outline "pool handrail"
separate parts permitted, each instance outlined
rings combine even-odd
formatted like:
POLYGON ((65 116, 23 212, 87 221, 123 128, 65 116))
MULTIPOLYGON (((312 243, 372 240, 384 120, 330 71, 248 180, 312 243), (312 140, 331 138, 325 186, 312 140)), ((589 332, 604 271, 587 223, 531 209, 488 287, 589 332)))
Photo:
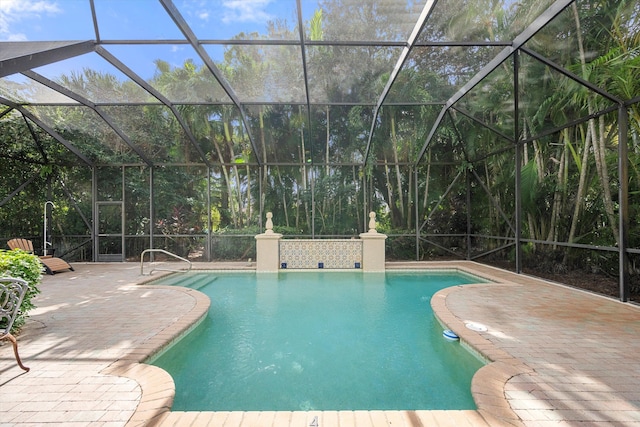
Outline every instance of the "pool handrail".
POLYGON ((188 267, 187 270, 179 269, 157 268, 152 269, 145 275, 150 275, 154 271, 166 271, 177 272, 190 271, 192 267, 192 263, 190 260, 186 259, 168 251, 161 249, 145 249, 141 254, 141 267, 140 274, 145 276, 144 269, 144 256, 146 253, 159 252, 173 257, 184 262, 188 263, 188 267))

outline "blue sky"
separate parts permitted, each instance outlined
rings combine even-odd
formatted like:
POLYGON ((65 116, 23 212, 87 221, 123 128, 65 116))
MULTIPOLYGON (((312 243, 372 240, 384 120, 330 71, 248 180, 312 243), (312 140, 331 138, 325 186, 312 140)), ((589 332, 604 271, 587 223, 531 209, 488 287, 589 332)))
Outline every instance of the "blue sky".
MULTIPOLYGON (((0 0, 0 41, 90 40, 96 39, 89 0, 0 0)), ((277 19, 286 20, 290 29, 295 29, 296 19, 295 0, 174 0, 174 4, 195 33, 200 39, 229 39, 241 32, 251 32, 266 33, 266 22, 277 19)), ((106 40, 146 39, 150 40, 175 39, 185 39, 158 0, 95 0, 100 39, 106 40)), ((202 62, 191 46, 183 44, 164 45, 104 45, 107 49, 145 79, 151 79, 155 70, 154 60, 160 58, 177 67, 181 67, 186 59, 192 59, 200 66, 202 62)), ((52 79, 71 71, 80 72, 86 67, 116 75, 121 74, 96 54, 88 54, 35 70, 52 79)), ((317 0, 303 0, 304 14, 309 17, 317 6, 317 0)), ((215 62, 221 60, 223 51, 222 46, 209 46, 208 49, 215 62)))
MULTIPOLYGON (((0 0, 0 41, 71 40, 95 39, 88 0, 0 0)), ((174 0, 175 5, 200 38, 229 38, 241 31, 255 31, 264 32, 266 22, 278 18, 286 19, 292 25, 295 19, 295 0, 174 0)), ((150 39, 175 38, 181 36, 166 15, 164 9, 157 0, 95 0, 101 39, 146 38, 150 39)), ((305 15, 311 15, 315 5, 305 0, 305 15)))

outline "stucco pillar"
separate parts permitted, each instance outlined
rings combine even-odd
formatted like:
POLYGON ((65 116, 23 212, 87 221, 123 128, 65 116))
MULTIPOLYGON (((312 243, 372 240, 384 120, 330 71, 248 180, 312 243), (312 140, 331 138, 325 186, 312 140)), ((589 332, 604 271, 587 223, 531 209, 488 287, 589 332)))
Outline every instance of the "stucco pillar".
POLYGON ((362 268, 364 272, 384 272, 386 259, 385 252, 385 241, 388 237, 384 234, 378 233, 376 229, 375 214, 374 212, 370 212, 369 231, 365 233, 361 233, 360 236, 363 245, 362 262, 362 268))
POLYGON ((255 236, 256 242, 256 272, 277 272, 279 269, 279 241, 282 237, 282 234, 276 233, 273 232, 272 214, 270 211, 267 215, 266 229, 264 233, 255 236))

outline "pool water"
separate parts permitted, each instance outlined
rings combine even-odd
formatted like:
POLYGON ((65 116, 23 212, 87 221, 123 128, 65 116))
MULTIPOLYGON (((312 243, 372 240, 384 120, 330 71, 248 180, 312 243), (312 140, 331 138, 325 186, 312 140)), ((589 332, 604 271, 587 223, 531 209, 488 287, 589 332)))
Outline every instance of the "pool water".
POLYGON ((193 273, 167 278, 162 282, 195 288, 209 296, 211 304, 208 316, 198 327, 152 362, 171 374, 177 387, 173 410, 192 411, 386 410, 451 409, 476 409, 470 391, 471 377, 483 364, 458 343, 443 339, 442 328, 434 317, 430 305, 431 295, 443 288, 482 280, 458 273, 410 272, 390 272, 379 274, 364 274, 360 272, 313 272, 243 273, 193 273))

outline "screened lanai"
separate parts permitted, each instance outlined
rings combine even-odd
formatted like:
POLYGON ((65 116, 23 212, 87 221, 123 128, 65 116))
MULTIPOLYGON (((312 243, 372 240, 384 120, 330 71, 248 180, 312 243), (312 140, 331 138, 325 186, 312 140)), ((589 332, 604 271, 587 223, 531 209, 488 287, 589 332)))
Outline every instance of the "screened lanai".
POLYGON ((138 261, 143 250, 157 247, 195 261, 255 260, 255 235, 263 231, 266 212, 272 212, 276 231, 288 238, 351 238, 366 230, 369 211, 377 212, 378 230, 386 234, 386 260, 469 259, 580 286, 627 301, 640 296, 640 225, 636 222, 640 208, 640 6, 637 1, 503 0, 248 0, 244 1, 98 0, 0 1, 0 134, 1 152, 0 243, 21 236, 69 261, 138 261))

